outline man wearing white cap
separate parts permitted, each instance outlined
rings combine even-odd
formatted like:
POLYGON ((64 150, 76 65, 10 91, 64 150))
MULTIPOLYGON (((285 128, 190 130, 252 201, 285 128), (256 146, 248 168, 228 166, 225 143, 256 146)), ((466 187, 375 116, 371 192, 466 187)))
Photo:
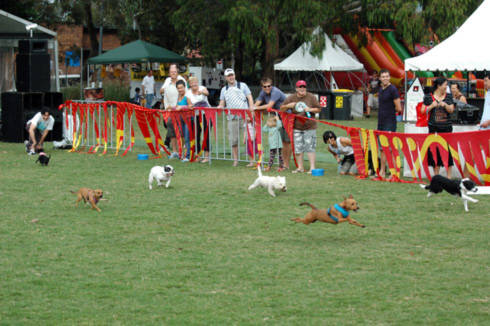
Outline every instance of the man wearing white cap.
MULTIPOLYGON (((230 68, 227 68, 224 73, 227 83, 227 85, 221 89, 220 97, 219 108, 240 109, 253 109, 253 99, 249 88, 245 83, 236 81, 234 70, 230 68)), ((243 122, 240 116, 227 114, 229 137, 229 140, 232 146, 233 166, 238 166, 238 143, 239 135, 243 126, 243 122)))

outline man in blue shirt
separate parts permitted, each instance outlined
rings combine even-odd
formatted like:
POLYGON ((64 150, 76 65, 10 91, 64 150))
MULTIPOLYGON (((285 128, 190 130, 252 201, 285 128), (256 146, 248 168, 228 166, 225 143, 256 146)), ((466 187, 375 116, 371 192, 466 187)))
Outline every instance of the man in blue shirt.
POLYGON ((286 96, 281 90, 274 86, 272 86, 272 82, 271 78, 266 77, 261 80, 262 89, 255 103, 255 110, 265 110, 270 107, 274 108, 276 110, 280 110, 280 105, 285 101, 286 96))
MULTIPOLYGON (((280 107, 286 98, 286 96, 281 90, 274 86, 272 86, 272 79, 268 77, 264 77, 261 81, 261 85, 262 89, 255 103, 255 110, 264 111, 271 107, 276 110, 280 110, 280 107)), ((281 137, 283 146, 283 151, 284 165, 285 169, 289 169, 289 164, 292 154, 291 149, 290 140, 283 126, 279 129, 281 137)))
MULTIPOLYGON (((380 72, 381 87, 379 88, 378 97, 379 104, 378 121, 377 130, 396 132, 396 112, 402 112, 400 97, 399 93, 396 87, 390 83, 390 72, 383 68, 380 72)), ((383 151, 381 151, 380 160, 380 166, 379 175, 381 178, 385 178, 386 164, 386 156, 383 151)))

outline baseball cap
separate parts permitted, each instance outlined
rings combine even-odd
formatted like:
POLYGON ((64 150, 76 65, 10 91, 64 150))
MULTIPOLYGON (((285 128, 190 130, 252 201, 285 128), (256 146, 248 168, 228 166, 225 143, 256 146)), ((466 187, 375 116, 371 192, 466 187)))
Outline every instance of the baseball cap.
POLYGON ((306 83, 304 80, 298 80, 296 83, 296 87, 305 86, 305 88, 307 84, 306 83))
POLYGON ((227 68, 224 73, 225 76, 228 76, 233 74, 233 75, 235 74, 233 69, 229 68, 227 68))

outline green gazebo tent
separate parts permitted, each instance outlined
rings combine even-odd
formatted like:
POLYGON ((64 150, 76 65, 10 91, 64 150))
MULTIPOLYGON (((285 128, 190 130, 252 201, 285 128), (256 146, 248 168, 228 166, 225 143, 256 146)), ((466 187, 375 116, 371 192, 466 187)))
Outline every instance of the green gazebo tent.
POLYGON ((183 63, 187 61, 186 58, 159 46, 140 40, 131 42, 117 48, 95 57, 88 59, 88 64, 104 64, 127 63, 134 63, 157 62, 161 63, 170 62, 183 63))

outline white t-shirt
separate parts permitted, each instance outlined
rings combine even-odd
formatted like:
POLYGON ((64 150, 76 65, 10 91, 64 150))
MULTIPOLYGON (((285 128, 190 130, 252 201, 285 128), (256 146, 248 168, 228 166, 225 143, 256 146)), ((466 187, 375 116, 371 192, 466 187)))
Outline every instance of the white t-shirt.
MULTIPOLYGON (((484 108, 482 116, 481 121, 482 122, 489 120, 490 120, 490 89, 486 94, 484 104, 484 108)), ((485 128, 481 127, 479 128, 483 130, 490 129, 490 126, 485 128)))
MULTIPOLYGON (((209 104, 207 96, 203 94, 198 95, 194 94, 193 95, 192 89, 188 89, 186 95, 190 100, 193 105, 200 102, 205 102, 209 104)), ((202 92, 205 88, 204 86, 199 86, 198 90, 202 92)))
POLYGON ((350 155, 354 154, 354 152, 352 146, 343 146, 341 142, 341 137, 337 137, 336 141, 337 147, 333 147, 331 144, 328 144, 328 146, 330 149, 330 150, 334 152, 338 155, 350 155))
POLYGON ((50 115, 47 121, 45 121, 42 117, 42 116, 41 112, 38 112, 38 113, 34 115, 35 116, 26 123, 29 124, 34 124, 38 130, 42 132, 47 129, 47 130, 51 131, 53 129, 54 123, 54 118, 50 115))
MULTIPOLYGON (((165 109, 176 106, 178 101, 178 92, 175 84, 172 83, 172 81, 171 77, 167 77, 164 82, 164 83, 161 88, 162 89, 164 90, 164 103, 165 109)), ((187 89, 187 84, 185 80, 182 76, 178 75, 177 77, 177 81, 182 80, 186 83, 185 86, 187 89)))
POLYGON ((155 83, 154 76, 149 77, 148 75, 144 77, 141 85, 144 87, 145 95, 154 94, 154 89, 155 83))

